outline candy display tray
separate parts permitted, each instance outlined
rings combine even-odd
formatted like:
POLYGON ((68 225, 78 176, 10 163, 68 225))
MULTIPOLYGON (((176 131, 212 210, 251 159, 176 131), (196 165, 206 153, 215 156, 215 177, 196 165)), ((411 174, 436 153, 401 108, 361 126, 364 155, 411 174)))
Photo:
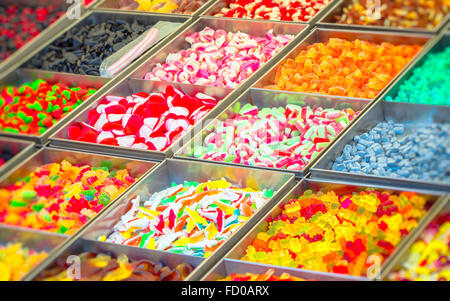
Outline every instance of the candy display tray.
POLYGON ((200 132, 204 124, 206 124, 221 112, 232 101, 228 96, 232 90, 223 88, 202 86, 196 86, 184 84, 132 79, 125 79, 98 98, 81 112, 72 118, 69 122, 50 138, 50 144, 61 148, 70 149, 83 149, 98 153, 117 155, 134 158, 146 159, 150 158, 160 161, 167 157, 171 157, 182 145, 191 139, 194 133, 200 132), (68 137, 68 129, 73 122, 88 122, 88 113, 103 101, 103 96, 107 94, 112 95, 128 96, 142 91, 152 93, 150 92, 164 91, 169 84, 191 96, 198 92, 212 96, 220 100, 214 109, 213 109, 200 120, 189 130, 174 142, 170 147, 163 151, 157 151, 134 149, 125 147, 105 145, 101 144, 70 140, 68 137))
POLYGON ((370 130, 380 122, 392 120, 396 123, 401 123, 405 125, 405 133, 411 133, 418 129, 421 124, 430 124, 433 122, 450 122, 450 107, 405 103, 387 102, 380 100, 374 105, 364 115, 360 116, 359 120, 346 130, 339 141, 332 146, 317 162, 311 169, 311 178, 334 180, 352 180, 369 185, 387 185, 395 187, 406 187, 410 189, 427 189, 450 193, 450 183, 413 180, 405 178, 399 178, 343 172, 331 170, 334 160, 342 154, 343 149, 348 143, 352 142, 354 137, 362 134, 370 130))
MULTIPOLYGON (((280 206, 294 198, 298 198, 305 191, 309 189, 315 191, 319 190, 324 191, 328 191, 338 189, 343 190, 347 189, 358 190, 368 187, 390 192, 399 192, 404 191, 404 188, 393 188, 386 186, 373 185, 369 186, 352 181, 333 181, 333 182, 322 180, 302 179, 273 207, 271 211, 264 215, 254 227, 237 243, 234 246, 224 257, 226 259, 240 260, 245 255, 245 251, 247 247, 253 240, 259 232, 266 231, 268 224, 266 221, 268 217, 274 218, 282 212, 280 206)), ((422 228, 421 224, 432 218, 441 210, 445 203, 447 196, 434 192, 436 191, 409 189, 409 187, 405 190, 421 193, 431 205, 427 213, 419 223, 418 227, 414 229, 405 237, 404 237, 396 247, 396 251, 387 258, 380 268, 380 278, 383 279, 390 264, 396 257, 399 250, 414 236, 416 232, 420 232, 422 228)), ((325 272, 319 274, 322 276, 341 278, 343 280, 351 280, 360 281, 369 280, 369 278, 364 276, 357 276, 329 273, 325 272)), ((304 270, 293 268, 289 268, 293 271, 303 272, 304 270)), ((269 268, 274 266, 268 265, 262 265, 269 268)))
MULTIPOLYGON (((43 71, 32 69, 17 69, 6 74, 0 80, 0 88, 9 85, 20 86, 18 85, 38 79, 43 79, 57 84, 57 82, 66 84, 70 86, 76 85, 87 86, 91 88, 100 89, 106 85, 109 81, 108 78, 92 76, 49 71, 43 71)), ((50 136, 54 133, 71 118, 83 110, 85 106, 94 100, 96 96, 101 91, 98 91, 90 97, 76 108, 70 112, 49 129, 39 136, 12 132, 0 131, 0 136, 32 141, 39 145, 45 144, 50 136)))
POLYGON ((0 137, 0 153, 8 152, 13 154, 13 157, 6 161, 4 165, 0 166, 0 176, 1 176, 13 168, 18 164, 26 159, 30 156, 36 151, 34 143, 27 141, 23 141, 4 137, 0 137))
POLYGON ((336 23, 335 16, 341 16, 343 9, 353 2, 351 0, 338 0, 334 5, 317 23, 321 26, 332 28, 351 28, 355 30, 368 30, 366 29, 381 31, 389 31, 421 33, 431 33, 435 34, 441 30, 450 19, 449 13, 439 24, 431 30, 423 28, 406 28, 389 26, 389 27, 374 25, 343 24, 336 23))
MULTIPOLYGON (((334 29, 324 28, 316 26, 304 39, 279 60, 276 65, 267 71, 260 78, 252 87, 261 88, 274 84, 277 71, 288 59, 294 59, 302 51, 307 49, 307 47, 315 43, 325 43, 331 38, 338 38, 352 41, 357 39, 364 40, 374 43, 378 43, 387 42, 395 44, 404 44, 408 45, 417 44, 422 46, 425 48, 430 42, 433 36, 431 33, 424 33, 420 34, 410 33, 403 33, 383 32, 371 31, 367 30, 361 31, 352 30, 348 28, 344 29, 334 29)), ((415 59, 413 58, 384 88, 377 96, 376 99, 388 89, 395 79, 401 76, 403 72, 411 63, 415 59)), ((281 91, 279 90, 269 89, 273 91, 281 91)), ((415 56, 417 57, 424 49, 415 56)))
MULTIPOLYGON (((323 8, 314 16, 308 21, 306 22, 294 22, 296 23, 300 23, 313 25, 317 23, 325 15, 330 11, 339 0, 333 0, 323 8)), ((217 1, 204 11, 202 15, 205 16, 212 16, 216 13, 220 12, 222 8, 228 7, 224 0, 217 0, 217 1)), ((255 19, 239 18, 230 18, 226 17, 225 19, 236 20, 236 19, 247 20, 253 20, 255 19)), ((280 21, 274 20, 268 20, 267 21, 274 22, 278 22, 280 21)), ((290 22, 288 21, 281 21, 284 22, 290 22)))
POLYGON ((96 240, 101 236, 110 234, 113 227, 120 219, 123 214, 128 211, 132 199, 137 196, 141 196, 141 200, 145 200, 152 194, 171 186, 172 181, 179 184, 185 181, 190 181, 205 182, 209 180, 218 180, 224 178, 230 182, 240 187, 249 187, 256 189, 272 188, 275 191, 273 197, 258 211, 237 231, 227 240, 200 265, 195 269, 189 277, 189 280, 199 280, 203 274, 207 272, 215 263, 223 257, 226 253, 264 214, 270 210, 273 206, 294 184, 294 175, 287 173, 275 172, 246 168, 240 168, 227 166, 211 163, 203 163, 184 160, 166 159, 136 185, 132 188, 112 205, 100 214, 96 220, 77 234, 77 237, 81 237, 85 239, 96 240))
MULTIPOLYGON (((234 106, 239 103, 241 108, 246 104, 252 104, 261 109, 265 107, 272 108, 281 106, 284 107, 289 104, 294 104, 302 106, 308 105, 314 108, 318 107, 339 109, 350 108, 357 110, 363 111, 369 106, 370 102, 364 99, 353 99, 342 97, 329 97, 322 95, 303 94, 283 92, 269 90, 253 89, 249 89, 226 108, 225 111, 204 130, 198 134, 188 143, 175 154, 175 157, 185 159, 198 160, 204 162, 214 162, 234 166, 247 166, 253 168, 291 172, 295 173, 296 177, 302 177, 306 175, 313 164, 334 142, 338 140, 340 136, 345 130, 345 129, 314 159, 309 162, 301 171, 296 171, 285 169, 281 169, 265 167, 251 166, 240 164, 201 159, 189 156, 191 149, 199 145, 204 146, 203 142, 208 132, 212 130, 219 122, 227 120, 229 116, 235 113, 234 106)), ((349 125, 357 120, 357 116, 349 125)))

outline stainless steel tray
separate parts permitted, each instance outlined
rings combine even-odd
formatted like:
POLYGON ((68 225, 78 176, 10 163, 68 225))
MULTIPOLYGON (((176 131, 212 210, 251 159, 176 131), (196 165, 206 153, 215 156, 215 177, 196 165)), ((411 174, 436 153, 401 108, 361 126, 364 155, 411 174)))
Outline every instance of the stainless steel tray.
POLYGON ((150 158, 162 161, 165 157, 171 157, 181 146, 192 138, 193 134, 198 132, 225 108, 233 99, 226 97, 230 94, 231 90, 217 87, 197 86, 184 84, 132 79, 126 79, 115 86, 103 94, 82 111, 72 118, 69 122, 50 138, 50 144, 59 147, 67 149, 83 149, 98 153, 117 155, 134 158, 140 158, 145 159, 150 158), (189 95, 193 95, 198 92, 201 92, 214 97, 220 100, 217 106, 200 120, 187 132, 178 139, 168 148, 164 151, 158 151, 142 150, 84 142, 74 141, 69 139, 67 134, 69 126, 74 122, 87 122, 88 118, 88 112, 96 107, 103 101, 103 96, 107 94, 126 96, 139 92, 151 92, 164 91, 169 84, 173 86, 189 95))
MULTIPOLYGON (((342 97, 328 97, 323 95, 299 94, 298 93, 280 92, 263 89, 249 89, 227 107, 223 113, 212 122, 209 126, 199 133, 188 143, 175 154, 175 157, 179 158, 196 160, 206 162, 214 162, 234 166, 245 166, 262 169, 283 171, 295 173, 297 177, 302 177, 306 175, 313 164, 321 155, 310 161, 304 169, 300 171, 254 166, 250 166, 243 164, 239 164, 200 159, 190 156, 191 151, 197 146, 204 146, 203 142, 208 132, 213 132, 218 122, 227 120, 229 115, 236 113, 235 105, 239 103, 241 108, 246 104, 252 104, 261 109, 265 107, 271 108, 280 106, 285 107, 289 104, 294 104, 302 106, 343 109, 346 108, 351 108, 357 111, 363 111, 369 106, 370 102, 364 99, 354 99, 342 97)), ((325 149, 321 151, 322 155, 334 142, 338 140, 340 136, 345 130, 343 130, 325 149)), ((358 117, 356 117, 350 124, 356 121, 358 117)))
POLYGON ((331 170, 334 160, 342 154, 343 149, 348 143, 352 142, 354 137, 368 131, 381 121, 391 120, 405 124, 405 133, 412 132, 422 124, 429 124, 433 122, 450 122, 450 107, 437 106, 433 106, 417 104, 390 102, 385 102, 380 100, 369 110, 360 117, 357 122, 348 128, 341 137, 341 139, 331 147, 311 169, 311 178, 334 180, 351 180, 368 185, 386 185, 402 187, 406 187, 410 189, 427 189, 450 193, 450 183, 435 182, 414 180, 404 178, 384 177, 372 175, 361 174, 342 172, 331 170))
POLYGON ((35 144, 31 142, 18 140, 4 137, 0 137, 0 153, 8 152, 13 154, 13 157, 9 160, 2 166, 0 166, 0 176, 1 176, 16 166, 16 165, 25 160, 35 152, 36 148, 35 144))
MULTIPOLYGON (((426 49, 426 46, 432 38, 432 34, 428 33, 419 34, 407 33, 381 32, 365 30, 358 31, 346 29, 329 29, 316 26, 299 44, 287 54, 282 57, 274 67, 267 71, 261 77, 252 87, 263 88, 274 83, 275 76, 278 68, 284 64, 287 59, 294 59, 302 51, 307 49, 307 47, 315 43, 322 43, 326 42, 331 38, 339 38, 349 40, 354 40, 358 39, 368 41, 374 43, 378 43, 387 42, 395 44, 404 44, 408 45, 415 44, 421 45, 425 48, 415 56, 417 56, 426 49)), ((395 79, 402 75, 403 71, 409 66, 414 59, 414 57, 403 69, 398 75, 391 80, 389 84, 379 93, 375 99, 390 87, 390 86, 395 79)))
MULTIPOLYGON (((239 260, 245 255, 245 251, 247 247, 253 240, 259 232, 266 231, 268 225, 266 219, 269 217, 275 218, 282 210, 279 206, 294 198, 298 198, 303 192, 309 189, 316 191, 328 191, 336 189, 354 189, 359 190, 370 186, 362 185, 353 181, 345 181, 334 182, 306 179, 302 179, 296 186, 292 188, 290 192, 285 195, 285 197, 276 204, 271 211, 264 215, 256 225, 237 243, 234 246, 225 256, 226 259, 234 259, 239 260)), ((425 216, 419 223, 421 224, 429 218, 433 218, 445 204, 445 200, 447 196, 440 195, 433 191, 411 189, 407 188, 406 190, 421 193, 432 205, 425 216)), ((386 267, 389 267, 391 261, 395 259, 397 251, 402 249, 403 245, 405 245, 420 227, 420 224, 416 229, 412 230, 406 237, 404 237, 396 247, 396 251, 388 257, 381 267, 380 272, 381 280, 386 272, 386 267)), ((369 278, 364 276, 355 276, 330 273, 323 273, 323 274, 348 280, 369 280, 369 278)), ((369 187, 384 191, 395 192, 404 191, 404 188, 394 188, 387 186, 372 185, 369 187)), ((291 270, 297 270, 302 271, 304 270, 294 268, 291 270)), ((264 265, 270 267, 270 265, 264 265)))
POLYGON ((153 193, 160 191, 170 186, 172 182, 182 183, 186 180, 191 181, 205 182, 212 179, 218 179, 225 178, 229 181, 240 187, 250 187, 256 189, 272 188, 275 191, 273 197, 258 211, 236 232, 210 256, 200 265, 195 269, 189 277, 189 280, 199 280, 201 276, 205 273, 247 232, 264 214, 270 210, 273 206, 294 184, 294 178, 293 174, 252 169, 243 167, 239 168, 210 163, 206 164, 205 163, 182 160, 167 159, 160 164, 142 180, 102 213, 98 217, 90 226, 80 230, 74 239, 81 237, 87 239, 96 240, 103 235, 109 235, 113 227, 128 209, 131 201, 134 197, 138 195, 145 199, 153 193))

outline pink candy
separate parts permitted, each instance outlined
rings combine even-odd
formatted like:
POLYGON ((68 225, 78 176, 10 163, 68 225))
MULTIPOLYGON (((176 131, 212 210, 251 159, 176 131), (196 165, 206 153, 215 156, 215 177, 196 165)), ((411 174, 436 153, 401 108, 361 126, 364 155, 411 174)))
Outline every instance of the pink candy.
POLYGON ((216 99, 198 92, 193 98, 172 87, 168 86, 165 92, 151 93, 140 92, 127 97, 107 95, 104 102, 88 113, 88 123, 83 122, 72 124, 68 130, 68 137, 73 140, 147 150, 164 151, 175 140, 190 129, 193 125, 210 111, 217 103, 216 99))
POLYGON ((207 85, 221 87, 236 88, 240 83, 249 77, 263 64, 271 58, 287 44, 293 39, 293 35, 273 35, 272 30, 266 33, 265 37, 253 37, 245 33, 240 32, 234 33, 225 31, 220 29, 216 30, 207 27, 201 31, 194 33, 186 37, 186 41, 192 46, 188 49, 167 55, 165 64, 157 63, 153 70, 145 75, 144 79, 151 80, 186 83, 188 84, 207 85))

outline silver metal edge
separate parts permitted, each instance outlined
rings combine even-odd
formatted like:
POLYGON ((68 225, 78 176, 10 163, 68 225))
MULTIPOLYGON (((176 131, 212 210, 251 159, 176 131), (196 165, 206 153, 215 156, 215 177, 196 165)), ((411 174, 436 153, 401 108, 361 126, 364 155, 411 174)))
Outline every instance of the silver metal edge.
POLYGON ((0 168, 0 177, 9 171, 32 155, 36 150, 37 152, 37 148, 35 144, 31 142, 14 139, 4 137, 0 137, 0 144, 3 143, 13 143, 22 144, 24 147, 2 166, 0 168))

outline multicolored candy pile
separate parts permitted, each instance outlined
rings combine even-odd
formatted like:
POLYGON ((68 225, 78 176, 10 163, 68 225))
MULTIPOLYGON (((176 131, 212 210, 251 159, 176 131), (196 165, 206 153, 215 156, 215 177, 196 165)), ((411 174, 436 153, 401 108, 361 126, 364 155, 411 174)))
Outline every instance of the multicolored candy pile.
POLYGON ((239 109, 240 103, 233 109, 237 112, 234 116, 230 116, 224 121, 219 121, 212 129, 208 130, 202 146, 192 147, 190 155, 199 158, 209 160, 230 162, 255 166, 278 168, 286 168, 292 170, 301 170, 325 148, 357 115, 351 108, 342 110, 305 107, 290 104, 286 107, 270 108, 264 108, 260 110, 255 106, 248 104, 239 109))
POLYGON ((168 54, 165 63, 159 63, 155 65, 151 71, 145 75, 144 79, 171 82, 176 82, 200 85, 207 85, 221 87, 235 88, 243 81, 249 77, 293 39, 292 35, 275 35, 270 31, 266 33, 265 37, 254 37, 242 32, 233 33, 220 29, 216 30, 206 27, 201 31, 190 34, 185 39, 190 45, 190 49, 183 49, 176 53, 168 54))
POLYGON ((217 281, 305 281, 305 279, 293 276, 287 273, 284 273, 280 276, 274 275, 275 271, 273 269, 269 269, 264 274, 260 274, 248 273, 242 274, 230 273, 232 274, 226 277, 227 278, 220 279, 217 281))
POLYGON ((115 258, 106 254, 89 252, 86 252, 78 255, 80 259, 80 275, 71 275, 68 271, 70 265, 62 260, 57 260, 56 265, 45 270, 39 275, 37 280, 42 281, 183 281, 194 268, 188 264, 182 263, 172 269, 159 263, 155 263, 149 260, 144 259, 140 260, 130 260, 124 253, 115 258))
POLYGON ((292 199, 281 206, 282 212, 274 218, 268 218, 268 229, 264 232, 260 232, 247 248, 243 260, 275 265, 319 271, 363 276, 370 264, 367 259, 372 255, 377 255, 382 260, 388 257, 393 251, 402 238, 418 225, 418 221, 425 215, 426 199, 419 195, 411 192, 402 192, 398 194, 371 190, 357 192, 348 187, 336 191, 322 192, 305 191, 298 199, 292 199))
POLYGON ((207 257, 219 247, 235 232, 259 209, 273 196, 273 190, 256 191, 250 188, 239 188, 224 180, 216 180, 203 183, 189 182, 182 184, 173 183, 171 187, 153 194, 143 205, 139 196, 131 200, 131 209, 121 217, 119 222, 114 226, 114 230, 108 237, 102 236, 100 240, 124 245, 161 250, 195 256, 207 257))
POLYGON ((20 86, 7 86, 0 90, 0 130, 13 133, 29 134, 34 135, 41 135, 48 129, 90 97, 97 90, 85 87, 71 87, 62 83, 53 83, 41 79, 37 79, 31 82, 25 83, 20 86))
POLYGON ((207 2, 207 0, 148 0, 119 0, 118 3, 120 9, 129 10, 134 10, 151 12, 166 13, 172 13, 191 14, 198 10, 201 6, 207 2))
POLYGON ((331 37, 327 43, 316 43, 307 47, 307 49, 300 52, 295 59, 288 59, 277 70, 273 85, 266 87, 272 89, 352 97, 372 99, 393 79, 422 48, 418 45, 396 45, 385 42, 377 44, 357 39, 352 41, 331 37))
POLYGON ((36 168, 27 176, 18 180, 13 184, 0 188, 0 223, 2 223, 70 235, 74 233, 84 224, 99 212, 136 180, 130 175, 126 169, 117 170, 113 168, 112 162, 106 161, 97 167, 73 165, 69 162, 64 160, 59 163, 50 163, 36 168))
POLYGON ((127 97, 107 95, 105 101, 89 112, 87 124, 83 122, 72 124, 68 129, 68 137, 73 140, 148 150, 163 151, 173 143, 176 139, 189 130, 192 126, 209 112, 217 103, 216 99, 201 93, 197 93, 192 97, 187 95, 171 86, 168 86, 165 92, 152 93, 140 92, 127 97))
POLYGON ((29 248, 23 247, 21 243, 15 243, 13 244, 9 244, 5 246, 0 245, 0 281, 19 281, 31 270, 49 255, 45 252, 39 252, 29 248))

